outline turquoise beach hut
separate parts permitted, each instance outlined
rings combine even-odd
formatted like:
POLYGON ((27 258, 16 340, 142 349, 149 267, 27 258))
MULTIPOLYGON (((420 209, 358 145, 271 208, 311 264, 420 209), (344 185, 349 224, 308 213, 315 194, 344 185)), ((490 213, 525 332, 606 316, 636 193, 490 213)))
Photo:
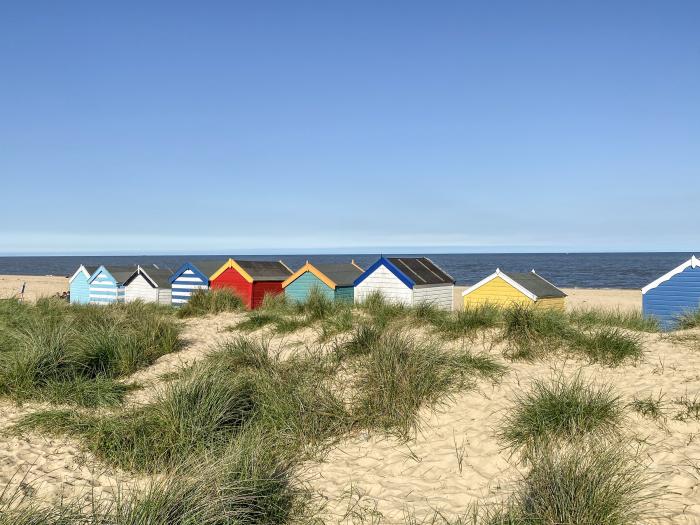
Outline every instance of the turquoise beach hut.
POLYGON ((71 304, 85 304, 89 303, 90 297, 90 291, 89 280, 91 276, 97 269, 97 267, 81 265, 69 280, 69 296, 71 304))
POLYGON ((88 282, 89 286, 89 304, 109 304, 119 302, 124 302, 124 284, 129 277, 134 273, 136 267, 130 267, 100 266, 91 276, 88 282))
POLYGON ((295 301, 303 301, 307 299, 312 290, 316 289, 331 300, 354 302, 354 281, 364 272, 354 261, 347 263, 321 264, 313 265, 307 261, 305 265, 284 281, 282 285, 286 297, 295 301))
POLYGON ((679 318, 685 314, 697 311, 700 307, 700 260, 693 255, 689 260, 663 275, 642 289, 643 316, 656 318, 663 329, 667 330, 675 327, 679 318))

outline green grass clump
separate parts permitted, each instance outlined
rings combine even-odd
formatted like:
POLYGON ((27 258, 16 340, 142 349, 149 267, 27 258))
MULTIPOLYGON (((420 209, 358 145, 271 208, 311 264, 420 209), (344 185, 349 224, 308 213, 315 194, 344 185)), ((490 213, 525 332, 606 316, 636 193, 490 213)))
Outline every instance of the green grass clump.
POLYGON ((605 327, 613 327, 642 332, 658 332, 660 328, 657 320, 653 318, 643 316, 640 312, 613 310, 606 310, 585 308, 581 308, 572 311, 568 314, 571 321, 576 324, 585 328, 605 327))
POLYGON ((232 290, 227 288, 205 290, 199 289, 193 291, 188 302, 178 308, 178 316, 184 318, 202 316, 224 312, 234 312, 244 310, 243 299, 232 290))
POLYGON ((635 458, 621 446, 593 445, 541 450, 533 459, 530 471, 520 483, 515 493, 503 510, 499 512, 492 512, 482 522, 489 525, 503 524, 520 525, 549 525, 572 524, 631 525, 640 523, 646 514, 647 504, 652 498, 643 470, 635 458))
POLYGON ((554 350, 562 346, 563 342, 570 335, 571 331, 566 314, 553 309, 540 309, 518 304, 514 304, 503 311, 503 338, 508 346, 506 353, 509 357, 530 359, 538 356, 545 352, 554 350))
POLYGON ((517 396, 513 410, 505 416, 499 435, 505 444, 514 450, 524 450, 527 455, 547 444, 561 442, 571 442, 592 434, 617 434, 623 419, 623 408, 619 397, 607 386, 601 387, 585 383, 579 375, 570 380, 560 376, 549 382, 535 381, 529 391, 517 396))
POLYGON ((676 327, 678 329, 689 329, 696 328, 700 327, 700 308, 698 310, 687 312, 680 316, 677 322, 676 327))
POLYGON ((258 434, 269 437, 268 443, 276 455, 299 455, 341 435, 351 426, 352 422, 343 404, 329 389, 324 381, 330 373, 326 363, 317 357, 293 358, 283 361, 271 356, 266 345, 246 338, 238 338, 223 345, 207 359, 165 386, 154 402, 115 414, 85 414, 62 410, 34 412, 21 420, 15 428, 18 433, 28 429, 39 429, 48 434, 80 436, 89 450, 108 463, 127 470, 153 473, 174 468, 186 458, 200 458, 220 454, 231 446, 239 446, 258 434))
POLYGON ((611 366, 615 366, 627 360, 639 360, 643 355, 643 350, 640 338, 637 334, 612 327, 604 327, 587 332, 577 332, 572 338, 571 350, 582 353, 593 362, 599 362, 611 366))
POLYGON ((10 396, 16 400, 36 399, 59 403, 73 403, 89 406, 119 403, 128 389, 117 381, 150 364, 163 355, 177 350, 181 347, 180 328, 172 317, 170 309, 138 302, 105 306, 72 306, 56 300, 43 300, 34 305, 13 305, 0 308, 0 322, 7 327, 3 337, 3 348, 0 352, 0 395, 10 396), (23 319, 21 325, 5 316, 17 314, 23 319))
POLYGON ((644 398, 635 397, 629 405, 631 409, 645 417, 656 420, 664 416, 667 409, 667 405, 664 400, 664 395, 660 393, 656 398, 651 394, 644 398))
POLYGON ((673 419, 680 421, 696 420, 700 421, 700 397, 698 396, 691 398, 686 394, 674 400, 674 404, 681 407, 682 410, 675 415, 673 419))
POLYGON ((388 326, 392 322, 404 319, 408 319, 411 313, 411 309, 404 304, 387 300, 384 295, 379 292, 373 292, 367 296, 363 302, 359 303, 359 308, 370 316, 373 322, 379 327, 384 328, 388 326))
POLYGON ((483 356, 475 356, 467 352, 448 352, 436 345, 419 341, 414 338, 392 332, 384 334, 375 343, 370 332, 366 333, 371 345, 365 356, 358 359, 353 368, 356 375, 355 388, 358 396, 355 402, 355 416, 363 427, 376 427, 405 436, 418 425, 418 411, 424 406, 433 406, 455 392, 472 384, 476 375, 494 378, 503 372, 502 367, 490 358, 483 356))
POLYGON ((479 330, 498 327, 502 320, 502 313, 501 309, 494 305, 486 304, 485 305, 471 306, 451 313, 440 318, 438 322, 433 324, 434 331, 446 338, 453 339, 472 335, 479 330))

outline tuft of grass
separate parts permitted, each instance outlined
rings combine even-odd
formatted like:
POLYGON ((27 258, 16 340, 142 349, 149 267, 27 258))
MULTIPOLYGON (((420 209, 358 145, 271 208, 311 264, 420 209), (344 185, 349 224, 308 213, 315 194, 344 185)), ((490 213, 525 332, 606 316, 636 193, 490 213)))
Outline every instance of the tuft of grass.
POLYGON ((647 505, 652 498, 649 484, 637 459, 621 446, 593 445, 541 450, 532 460, 532 468, 520 483, 514 495, 502 511, 491 514, 484 522, 490 525, 503 524, 523 525, 582 524, 631 525, 642 522, 647 512, 647 505))
POLYGON ((278 315, 280 314, 273 314, 264 309, 260 309, 252 311, 248 314, 247 318, 232 327, 232 329, 250 332, 258 330, 272 324, 276 324, 283 318, 278 315))
POLYGON ((657 420, 665 416, 668 407, 664 399, 664 395, 660 392, 656 398, 651 394, 643 398, 635 397, 629 405, 631 409, 643 416, 655 420, 657 420))
POLYGON ((189 301, 180 307, 177 312, 180 318, 196 317, 225 312, 234 312, 244 310, 243 299, 232 290, 227 288, 205 290, 199 289, 192 292, 189 301))
POLYGON ((566 379, 560 375, 549 382, 535 381, 529 391, 516 396, 513 410, 504 417, 499 435, 502 441, 513 450, 524 450, 527 456, 541 447, 551 443, 572 442, 594 433, 599 435, 618 434, 624 417, 622 404, 619 396, 613 393, 612 388, 608 386, 598 386, 584 382, 578 374, 572 379, 566 379))
POLYGON ((587 308, 579 308, 572 311, 568 314, 571 321, 576 324, 585 328, 606 327, 613 327, 642 332, 658 332, 660 328, 658 320, 649 317, 645 317, 639 312, 615 310, 607 310, 587 308))
POLYGON ((376 325, 382 328, 386 327, 392 322, 408 318, 411 312, 410 308, 404 304, 395 302, 389 300, 380 292, 373 292, 367 296, 363 302, 359 304, 359 308, 368 314, 376 325))
POLYGON ((618 328, 604 327, 587 333, 579 332, 574 335, 571 347, 574 351, 580 351, 593 362, 599 362, 611 366, 615 366, 627 360, 639 360, 644 355, 640 337, 635 333, 626 332, 618 328))
POLYGON ((455 339, 466 336, 470 336, 479 330, 493 328, 499 325, 502 319, 502 310, 496 306, 489 304, 472 306, 456 311, 439 319, 440 320, 432 325, 435 332, 448 339, 455 339))
POLYGON ((119 403, 128 389, 116 381, 150 364, 161 356, 180 349, 180 328, 172 317, 170 309, 138 302, 105 306, 73 306, 57 301, 45 300, 33 305, 22 305, 0 310, 2 315, 18 313, 23 320, 21 325, 13 326, 14 321, 0 318, 0 323, 10 327, 4 333, 5 348, 0 354, 0 395, 10 396, 18 401, 35 399, 58 403, 72 403, 88 406, 119 403))
POLYGON ((682 410, 675 415, 673 419, 680 421, 696 420, 700 421, 700 397, 698 396, 691 398, 686 394, 674 400, 674 404, 681 407, 682 410))
POLYGON ((677 322, 676 327, 678 329, 689 329, 696 328, 700 327, 700 309, 696 310, 687 312, 680 316, 677 322))
POLYGON ((508 346, 506 353, 509 357, 516 358, 532 359, 544 352, 555 350, 561 346, 571 331, 566 314, 552 309, 539 309, 524 305, 515 304, 503 310, 503 338, 508 346))
POLYGON ((361 425, 368 427, 378 427, 386 431, 393 432, 405 437, 418 426, 418 411, 423 407, 434 406, 459 390, 468 387, 478 375, 495 378, 503 372, 503 367, 487 356, 474 356, 467 352, 447 352, 435 344, 425 343, 408 336, 391 332, 382 335, 369 349, 366 356, 354 363, 356 399, 354 413, 361 425))
POLYGON ((412 308, 412 313, 414 317, 418 322, 427 323, 433 325, 439 325, 449 316, 450 312, 441 308, 434 303, 426 301, 419 303, 412 308))
POLYGON ((349 339, 344 343, 340 349, 341 358, 350 357, 358 355, 367 355, 378 345, 383 334, 384 330, 369 322, 365 322, 360 324, 354 328, 349 339))

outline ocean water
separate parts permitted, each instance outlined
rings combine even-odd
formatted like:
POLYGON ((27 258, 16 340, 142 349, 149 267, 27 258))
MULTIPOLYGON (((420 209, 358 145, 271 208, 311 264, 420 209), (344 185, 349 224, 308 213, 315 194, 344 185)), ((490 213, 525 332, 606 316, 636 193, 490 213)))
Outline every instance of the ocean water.
MULTIPOLYGON (((529 271, 533 269, 546 278, 561 287, 608 288, 623 288, 638 289, 688 259, 692 253, 655 253, 607 253, 467 254, 427 254, 432 260, 455 278, 459 284, 473 284, 491 273, 498 267, 507 271, 529 271)), ((71 275, 80 264, 93 265, 108 264, 119 265, 154 264, 175 269, 184 262, 200 259, 227 259, 229 255, 199 255, 193 256, 152 255, 148 256, 64 256, 0 257, 0 274, 33 275, 71 275)), ((235 255, 242 259, 283 260, 291 269, 296 269, 307 260, 318 263, 329 262, 344 262, 353 259, 362 267, 366 267, 377 259, 379 255, 357 254, 332 255, 235 255)), ((421 254, 403 254, 408 256, 421 254)))

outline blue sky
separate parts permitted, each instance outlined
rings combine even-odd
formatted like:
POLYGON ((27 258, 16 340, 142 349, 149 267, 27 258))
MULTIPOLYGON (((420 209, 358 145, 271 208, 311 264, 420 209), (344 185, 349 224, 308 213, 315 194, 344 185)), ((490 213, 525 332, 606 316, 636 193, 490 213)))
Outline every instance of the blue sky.
POLYGON ((699 2, 358 2, 29 2, 5 2, 0 9, 0 253, 202 253, 338 251, 562 251, 693 250, 699 247, 697 220, 700 200, 700 12, 699 2))

